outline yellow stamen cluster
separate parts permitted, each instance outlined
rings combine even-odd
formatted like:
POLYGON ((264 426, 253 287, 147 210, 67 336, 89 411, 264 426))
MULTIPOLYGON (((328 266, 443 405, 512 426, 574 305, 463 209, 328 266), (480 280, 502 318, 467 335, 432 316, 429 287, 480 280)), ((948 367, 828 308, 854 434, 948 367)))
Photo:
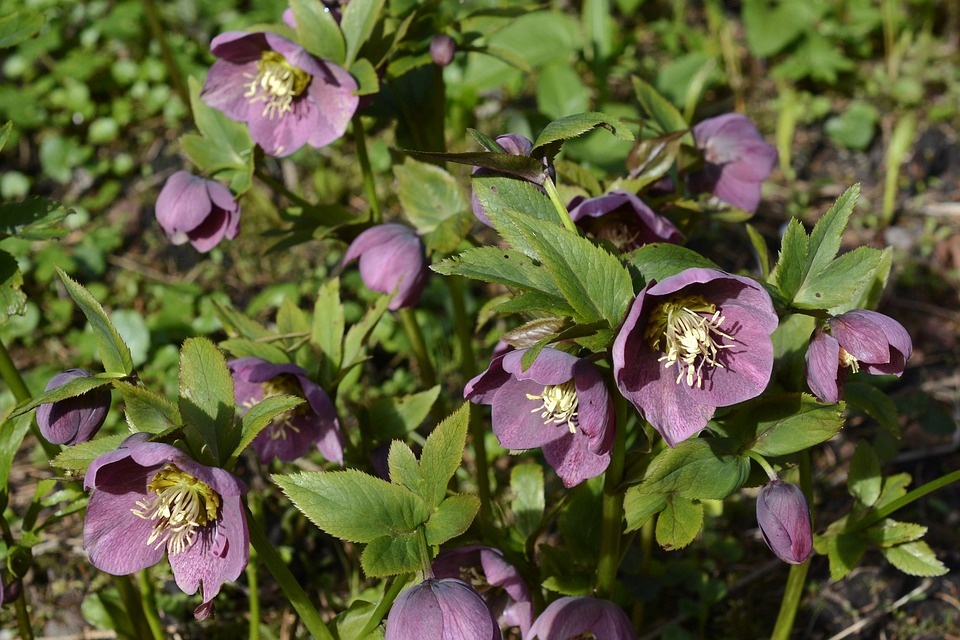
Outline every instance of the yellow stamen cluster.
POLYGON ((839 364, 850 369, 852 373, 857 373, 859 370, 859 360, 851 354, 841 347, 839 349, 839 364))
POLYGON ((484 575, 481 574, 477 567, 473 566, 471 567, 461 567, 459 573, 460 579, 473 587, 479 594, 484 595, 494 588, 489 584, 484 575))
POLYGON ((665 354, 658 359, 668 368, 675 365, 678 369, 677 384, 684 380, 689 387, 702 388, 704 366, 724 368, 718 359, 719 350, 733 346, 732 344, 721 344, 719 338, 733 340, 732 336, 724 332, 720 328, 725 319, 715 305, 701 296, 690 296, 662 303, 652 310, 645 337, 650 347, 665 354))
POLYGON ((544 419, 544 424, 566 424, 571 434, 576 432, 576 419, 578 415, 578 399, 573 379, 559 385, 545 385, 542 395, 525 394, 529 400, 541 400, 541 404, 533 409, 531 413, 541 412, 540 418, 544 419))
POLYGON ((265 103, 262 115, 272 120, 276 117, 281 117, 291 111, 293 101, 305 91, 313 78, 307 72, 290 64, 281 54, 274 51, 264 51, 258 64, 258 73, 254 76, 246 74, 252 80, 244 85, 247 89, 244 95, 251 103, 260 102, 265 103))
POLYGON ((198 529, 216 521, 222 498, 206 484, 172 464, 168 463, 154 475, 147 486, 149 494, 146 498, 136 503, 137 509, 130 509, 134 515, 143 519, 154 521, 154 527, 147 541, 149 545, 156 544, 157 549, 166 543, 169 554, 177 554, 192 546, 198 529))
POLYGON ((573 638, 570 640, 597 640, 597 637, 590 631, 588 631, 573 638))

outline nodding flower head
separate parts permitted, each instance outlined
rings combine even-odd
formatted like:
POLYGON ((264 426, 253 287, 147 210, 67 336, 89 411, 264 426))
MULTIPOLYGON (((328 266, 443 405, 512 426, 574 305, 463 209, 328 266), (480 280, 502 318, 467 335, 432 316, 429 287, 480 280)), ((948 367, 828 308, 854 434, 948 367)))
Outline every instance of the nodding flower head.
POLYGON ((211 51, 218 58, 209 71, 201 95, 203 101, 235 120, 247 123, 251 137, 267 154, 278 157, 290 155, 306 144, 318 148, 329 144, 342 136, 358 105, 357 83, 347 71, 332 62, 315 57, 298 45, 276 34, 268 32, 227 32, 215 37, 211 43, 211 51))
POLYGON ((181 450, 171 445, 146 441, 148 434, 134 434, 116 450, 103 454, 93 461, 85 476, 84 487, 91 491, 84 522, 84 546, 94 567, 113 575, 126 575, 156 564, 167 554, 177 585, 189 595, 202 588, 203 603, 194 611, 197 620, 210 616, 212 601, 225 581, 238 579, 249 559, 249 537, 241 497, 246 489, 243 483, 227 471, 198 463, 181 450))
POLYGON ((463 581, 456 579, 442 579, 430 578, 400 594, 394 602, 387 619, 385 640, 502 640, 501 631, 491 612, 479 594, 463 581))
POLYGON ((621 253, 626 253, 646 244, 657 242, 680 243, 684 237, 671 222, 651 209, 635 195, 625 191, 614 191, 601 196, 590 198, 576 197, 568 205, 571 218, 576 224, 596 239, 606 241, 615 246, 621 253))
POLYGON ((551 603, 536 620, 524 638, 540 640, 636 640, 636 635, 624 611, 613 602, 588 596, 563 597, 551 603))
POLYGON ((756 509, 758 524, 766 544, 777 557, 790 564, 799 564, 805 561, 812 552, 813 540, 809 506, 799 486, 776 479, 770 482, 761 489, 757 499, 756 509))
POLYGON ((392 310, 415 306, 419 301, 429 279, 428 263, 423 242, 415 231, 399 223, 387 223, 371 227, 364 231, 351 243, 343 259, 344 264, 359 260, 360 275, 365 285, 372 290, 388 294, 396 294, 388 307, 392 310))
POLYGON ((772 333, 779 323, 769 295, 753 280, 711 269, 692 268, 650 284, 636 297, 614 342, 612 354, 614 377, 621 391, 672 447, 704 429, 717 407, 731 405, 760 395, 769 381, 773 364, 772 333))
POLYGON ((224 238, 234 239, 239 231, 240 207, 229 190, 219 183, 196 176, 184 171, 179 171, 171 175, 161 190, 155 205, 155 212, 158 222, 171 242, 176 245, 188 242, 199 252, 208 252, 224 238))
MULTIPOLYGON (((111 395, 108 387, 99 387, 78 396, 40 405, 37 410, 36 417, 38 426, 43 436, 51 443, 72 445, 88 441, 97 433, 105 421, 111 402, 111 395)), ((84 369, 71 369, 54 376, 47 384, 46 392, 58 388, 79 377, 91 377, 92 373, 84 369)))

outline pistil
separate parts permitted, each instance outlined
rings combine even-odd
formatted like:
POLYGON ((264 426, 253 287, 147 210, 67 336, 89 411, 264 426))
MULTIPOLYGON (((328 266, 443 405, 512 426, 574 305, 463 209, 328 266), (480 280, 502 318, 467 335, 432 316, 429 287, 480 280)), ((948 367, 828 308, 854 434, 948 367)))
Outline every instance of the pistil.
POLYGON ((578 399, 573 379, 559 385, 549 385, 545 386, 541 395, 525 394, 529 400, 542 400, 541 404, 533 409, 531 413, 541 412, 540 418, 544 419, 544 424, 566 424, 571 434, 576 432, 576 419, 578 415, 578 399))
POLYGON ((134 515, 143 519, 154 521, 154 527, 146 543, 158 547, 167 544, 169 554, 179 554, 194 543, 197 530, 217 520, 221 497, 206 484, 169 463, 156 473, 147 485, 148 495, 145 499, 136 502, 137 509, 130 509, 134 515))

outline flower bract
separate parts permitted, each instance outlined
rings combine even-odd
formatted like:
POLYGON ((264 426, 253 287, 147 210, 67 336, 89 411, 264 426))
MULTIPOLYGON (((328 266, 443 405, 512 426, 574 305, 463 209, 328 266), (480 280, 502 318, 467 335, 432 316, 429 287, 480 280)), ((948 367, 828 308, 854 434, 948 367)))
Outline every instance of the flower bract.
POLYGON ((566 487, 570 487, 602 473, 609 463, 614 430, 613 406, 599 369, 589 361, 555 349, 544 348, 526 371, 522 370, 521 361, 526 349, 512 351, 493 359, 487 370, 468 382, 463 397, 475 403, 492 405, 492 428, 502 446, 511 449, 541 448, 547 461, 557 472, 566 487))
POLYGON ((199 252, 208 252, 225 237, 231 239, 235 238, 239 230, 240 207, 229 190, 219 183, 196 176, 184 171, 177 171, 167 180, 156 201, 155 210, 158 222, 172 243, 179 245, 189 241, 199 252))
POLYGON ((773 365, 772 333, 777 327, 778 319, 769 296, 761 286, 751 279, 712 269, 691 268, 657 282, 651 282, 635 299, 615 340, 612 352, 614 376, 620 390, 672 447, 704 429, 717 407, 728 406, 757 396, 766 388, 773 365))
POLYGON ((806 356, 807 382, 813 394, 825 402, 838 402, 842 397, 844 384, 849 374, 861 371, 872 374, 901 375, 912 352, 912 342, 908 333, 900 323, 885 315, 873 311, 857 309, 832 317, 816 329, 811 339, 806 356))
POLYGON ((418 303, 429 278, 428 264, 422 240, 413 230, 399 223, 387 223, 372 227, 359 234, 349 247, 343 259, 344 265, 358 258, 361 277, 365 285, 372 290, 395 295, 389 306, 391 310, 414 306, 418 303))
POLYGON ((343 463, 344 441, 332 402, 324 390, 309 378, 306 371, 294 364, 275 364, 256 357, 247 357, 230 361, 228 365, 233 377, 236 404, 245 411, 267 397, 280 394, 294 395, 306 399, 305 403, 274 418, 268 426, 256 436, 251 445, 261 461, 268 462, 276 458, 282 461, 291 461, 307 454, 315 445, 326 459, 339 464, 343 463))
POLYGON ((812 551, 813 540, 809 506, 801 489, 796 485, 778 480, 773 480, 763 487, 758 495, 756 507, 758 524, 767 545, 776 556, 785 562, 792 564, 799 564, 805 561, 812 551))
POLYGON ((117 450, 100 455, 92 462, 84 478, 84 487, 91 491, 84 522, 84 546, 94 567, 113 575, 127 575, 156 564, 167 554, 178 587, 190 595, 202 589, 203 603, 193 612, 198 620, 210 615, 213 600, 224 582, 236 580, 246 566, 249 556, 249 536, 241 497, 247 488, 241 481, 225 470, 202 465, 173 445, 146 441, 147 434, 133 434, 117 450))
POLYGON ((606 600, 585 596, 563 597, 551 603, 536 620, 530 629, 529 634, 524 635, 525 640, 588 640, 635 640, 636 635, 624 611, 614 603, 606 600))
MULTIPOLYGON (((51 443, 73 445, 90 440, 99 430, 105 421, 111 402, 111 395, 108 387, 99 387, 78 396, 40 405, 37 410, 36 417, 38 427, 45 438, 51 443)), ((45 390, 50 391, 64 385, 70 381, 79 377, 91 377, 92 373, 84 369, 71 369, 54 376, 48 383, 45 390)))
POLYGON ((329 144, 342 136, 357 108, 357 83, 347 71, 332 62, 314 57, 298 45, 276 34, 268 32, 227 32, 215 37, 211 43, 211 51, 218 59, 209 70, 201 95, 203 101, 235 120, 247 123, 251 137, 269 155, 280 157, 290 155, 306 144, 319 148, 329 144))
POLYGON ((400 594, 395 601, 387 618, 385 640, 500 640, 502 636, 499 626, 482 598, 466 583, 457 579, 442 579, 430 578, 400 594))

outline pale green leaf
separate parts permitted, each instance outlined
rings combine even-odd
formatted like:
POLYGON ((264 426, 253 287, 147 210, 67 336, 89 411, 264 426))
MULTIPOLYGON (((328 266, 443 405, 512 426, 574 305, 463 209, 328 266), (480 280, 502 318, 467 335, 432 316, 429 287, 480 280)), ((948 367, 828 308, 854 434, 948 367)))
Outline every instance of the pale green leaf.
POLYGON ((950 570, 939 560, 926 542, 916 541, 881 549, 882 553, 888 561, 901 571, 907 575, 928 577, 946 575, 950 570))
POLYGON ((383 8, 384 0, 353 0, 344 6, 340 24, 346 44, 346 51, 345 66, 350 67, 355 59, 360 49, 371 35, 383 8))
POLYGON ((480 502, 478 497, 470 494, 457 494, 446 498, 439 504, 431 515, 426 525, 427 544, 433 546, 440 545, 466 532, 479 510, 480 502))
POLYGON ((417 532, 378 537, 371 541, 364 550, 361 556, 361 566, 366 576, 370 578, 382 578, 404 573, 409 573, 422 569, 418 538, 417 532))
POLYGON ((92 296, 88 290, 68 276, 65 272, 58 268, 57 272, 71 297, 81 309, 93 329, 104 368, 107 373, 116 373, 128 375, 133 371, 133 361, 129 349, 111 322, 98 301, 92 296))
POLYGON ((470 413, 470 403, 463 403, 460 408, 441 422, 426 439, 420 458, 420 469, 424 484, 424 493, 422 497, 430 510, 434 508, 444 499, 448 483, 461 463, 466 443, 466 437, 470 413))
POLYGON ((223 355, 212 342, 204 338, 189 338, 182 345, 180 355, 179 393, 178 404, 183 424, 190 426, 185 431, 185 436, 195 455, 219 466, 223 465, 233 452, 239 439, 239 432, 235 419, 235 402, 233 380, 223 355))
POLYGON ((695 539, 703 524, 703 507, 700 503, 673 495, 658 517, 655 532, 656 541, 664 550, 677 550, 686 547, 695 539))
POLYGON ((469 204, 457 180, 445 170, 435 165, 421 162, 409 158, 401 165, 394 165, 393 169, 397 182, 397 194, 405 215, 421 235, 432 232, 445 220, 469 208, 469 204))
POLYGON ((522 539, 526 539, 539 530, 545 507, 544 480, 543 467, 530 461, 512 466, 510 477, 510 488, 512 496, 511 509, 514 515, 514 526, 522 539))
POLYGON ((119 434, 102 437, 68 447, 61 452, 51 463, 55 467, 75 472, 85 472, 94 459, 103 454, 116 450, 119 446, 130 434, 119 434))
POLYGON ((310 53, 320 58, 331 61, 341 66, 345 66, 346 50, 346 44, 344 40, 344 35, 332 14, 322 3, 311 0, 291 0, 290 5, 293 12, 300 44, 310 53))
POLYGON ((164 397, 143 386, 131 384, 125 381, 115 381, 114 386, 120 393, 123 399, 124 414, 129 425, 136 431, 158 434, 180 425, 180 418, 178 408, 164 397))

